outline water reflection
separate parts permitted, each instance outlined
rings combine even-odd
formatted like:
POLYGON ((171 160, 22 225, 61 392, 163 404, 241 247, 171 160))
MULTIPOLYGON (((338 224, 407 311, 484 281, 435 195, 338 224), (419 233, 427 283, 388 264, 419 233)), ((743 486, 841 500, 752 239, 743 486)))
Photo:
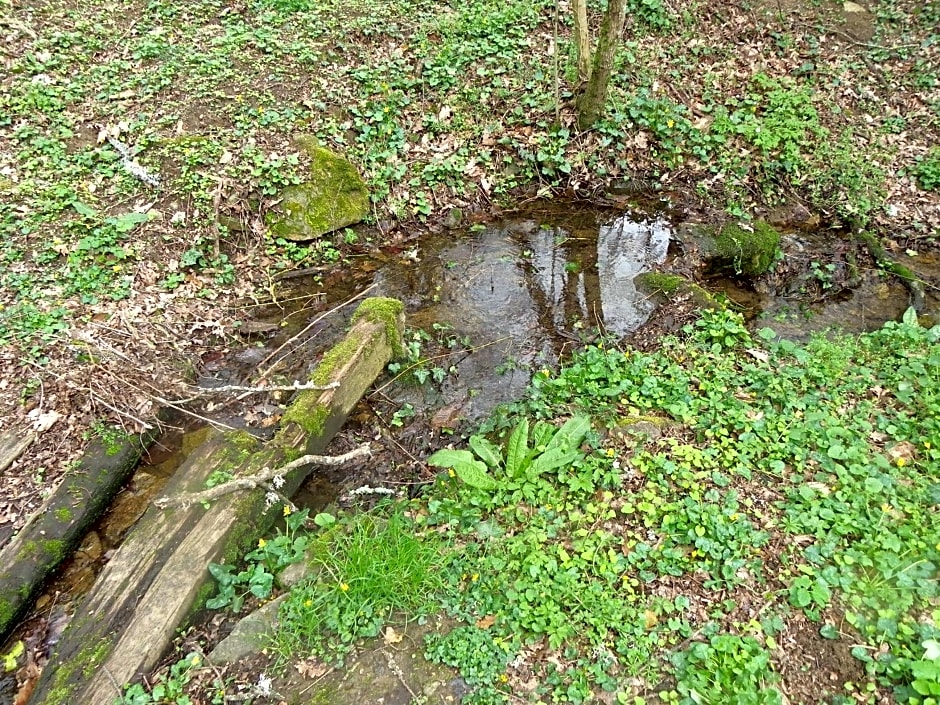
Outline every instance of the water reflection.
POLYGON ((645 322, 654 309, 654 304, 633 286, 636 275, 664 262, 667 254, 671 229, 666 220, 639 221, 623 216, 608 224, 602 225, 593 233, 571 233, 560 227, 542 228, 526 238, 536 291, 531 292, 534 299, 549 312, 556 330, 567 329, 579 320, 601 326, 609 332, 621 335, 632 332, 645 322))
POLYGON ((491 405, 517 397, 526 387, 530 366, 554 362, 569 342, 596 327, 621 336, 640 327, 653 311, 654 303, 634 287, 634 277, 665 260, 672 230, 665 219, 640 220, 625 216, 599 222, 594 215, 573 214, 539 226, 530 220, 498 222, 481 231, 461 237, 441 236, 422 241, 417 260, 402 260, 386 263, 373 274, 378 292, 407 302, 409 325, 430 330, 434 324, 447 324, 460 336, 469 336, 476 349, 458 364, 459 389, 485 389, 471 403, 476 413, 484 413, 491 405), (494 381, 494 369, 509 370, 494 381))

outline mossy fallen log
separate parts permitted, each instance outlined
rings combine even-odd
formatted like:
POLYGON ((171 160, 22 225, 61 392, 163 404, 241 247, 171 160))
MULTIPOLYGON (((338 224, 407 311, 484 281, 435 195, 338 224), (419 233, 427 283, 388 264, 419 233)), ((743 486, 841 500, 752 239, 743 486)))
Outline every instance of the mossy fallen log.
POLYGON ((864 244, 875 261, 882 269, 898 278, 908 291, 911 298, 911 305, 919 315, 924 313, 926 301, 924 285, 912 271, 891 258, 877 237, 873 233, 862 231, 857 234, 858 239, 864 244))
POLYGON ((141 436, 117 437, 95 440, 88 447, 77 465, 69 470, 53 493, 27 523, 0 551, 0 627, 0 641, 16 625, 41 590, 46 579, 73 550, 93 523, 105 511, 156 434, 149 432, 141 436))
MULTIPOLYGON (((152 506, 105 568, 89 595, 84 599, 42 675, 32 698, 31 705, 112 705, 124 685, 151 671, 169 646, 177 629, 204 601, 211 587, 207 566, 211 562, 234 562, 256 542, 269 520, 262 488, 222 496, 209 506, 172 506, 164 510, 152 506)), ((282 465, 306 453, 322 453, 355 404, 400 347, 403 324, 402 304, 390 299, 369 299, 360 304, 351 329, 343 341, 326 354, 310 379, 317 384, 339 383, 331 389, 301 391, 283 416, 281 429, 272 441, 264 445, 246 433, 214 433, 191 455, 165 488, 166 497, 199 491, 213 472, 222 471, 239 476, 257 475, 263 468, 282 465)), ((288 496, 297 489, 311 469, 302 468, 288 474, 280 491, 288 496)))

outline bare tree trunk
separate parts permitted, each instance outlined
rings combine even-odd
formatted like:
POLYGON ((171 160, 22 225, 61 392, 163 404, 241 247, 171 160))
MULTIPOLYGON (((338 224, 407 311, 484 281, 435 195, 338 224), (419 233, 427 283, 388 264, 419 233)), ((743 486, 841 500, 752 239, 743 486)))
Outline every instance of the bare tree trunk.
POLYGON ((626 7, 626 0, 610 0, 607 11, 604 16, 599 35, 597 50, 594 57, 593 71, 590 79, 578 102, 578 126, 583 130, 591 127, 603 111, 606 101, 608 86, 625 21, 626 7))
POLYGON ((574 26, 574 37, 576 53, 576 60, 579 86, 585 84, 591 79, 591 50, 586 5, 587 0, 572 0, 572 6, 574 26))

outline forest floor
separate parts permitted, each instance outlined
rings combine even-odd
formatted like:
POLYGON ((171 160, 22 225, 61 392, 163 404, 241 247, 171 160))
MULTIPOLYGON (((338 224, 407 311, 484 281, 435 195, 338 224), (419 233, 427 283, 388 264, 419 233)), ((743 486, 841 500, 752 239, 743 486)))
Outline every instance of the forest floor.
POLYGON ((187 3, 132 0, 0 0, 3 68, 0 101, 0 433, 40 436, 0 479, 0 537, 21 527, 94 434, 140 431, 157 409, 192 395, 192 382, 208 363, 245 344, 241 333, 258 305, 283 302, 277 274, 298 267, 342 268, 345 258, 378 248, 400 248, 444 221, 471 224, 531 198, 562 196, 625 207, 635 194, 658 194, 681 204, 698 220, 750 219, 782 213, 788 222, 840 232, 866 227, 892 251, 916 254, 935 247, 940 219, 940 12, 937 2, 882 0, 865 3, 791 1, 687 5, 667 0, 632 1, 606 113, 589 132, 575 129, 568 8, 541 1, 440 3, 424 1, 199 0, 187 3), (293 139, 307 133, 354 161, 370 185, 375 209, 370 226, 300 244, 273 238, 264 226, 283 186, 302 180, 306 164, 293 139))

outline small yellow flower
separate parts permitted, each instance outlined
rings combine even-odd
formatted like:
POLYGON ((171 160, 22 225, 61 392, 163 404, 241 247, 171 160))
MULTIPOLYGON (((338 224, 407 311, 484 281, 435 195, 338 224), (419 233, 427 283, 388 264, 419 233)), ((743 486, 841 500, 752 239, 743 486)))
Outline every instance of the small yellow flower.
POLYGON ((448 474, 451 478, 456 477, 456 474, 454 470, 453 469, 449 469, 448 474))
POLYGON ((906 461, 904 457, 898 457, 896 463, 899 468, 902 467, 906 464, 906 461))
POLYGON ((341 591, 346 592, 349 590, 349 585, 346 583, 341 583, 339 587, 341 591))
POLYGON ((667 126, 668 128, 672 128, 674 125, 675 124, 673 120, 671 119, 670 118, 667 122, 667 126))
POLYGON ((507 675, 502 673, 499 677, 499 681, 502 683, 506 683, 509 679, 507 675))
POLYGON ((607 457, 611 458, 615 457, 616 453, 615 449, 611 448, 607 448, 606 453, 607 457))
POLYGON ((267 542, 262 537, 258 542, 258 548, 260 549, 264 549, 267 542))
POLYGON ((198 655, 194 655, 191 660, 191 664, 194 666, 198 666, 201 661, 200 657, 198 655))
POLYGON ((739 518, 739 514, 735 513, 732 513, 729 518, 731 521, 735 521, 739 518))
POLYGON ((309 608, 313 605, 312 599, 308 599, 304 601, 304 606, 309 608))
POLYGON ((283 516, 287 517, 288 516, 292 513, 292 510, 290 506, 285 504, 283 508, 283 516))
POLYGON ((480 576, 479 575, 478 573, 474 573, 471 577, 471 581, 474 582, 478 581, 480 576))

